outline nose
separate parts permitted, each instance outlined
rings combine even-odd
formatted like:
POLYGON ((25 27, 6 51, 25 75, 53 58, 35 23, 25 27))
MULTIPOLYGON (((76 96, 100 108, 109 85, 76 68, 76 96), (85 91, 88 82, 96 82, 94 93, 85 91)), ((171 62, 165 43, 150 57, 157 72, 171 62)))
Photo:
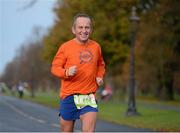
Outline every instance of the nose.
POLYGON ((82 28, 82 32, 86 32, 86 28, 82 28))

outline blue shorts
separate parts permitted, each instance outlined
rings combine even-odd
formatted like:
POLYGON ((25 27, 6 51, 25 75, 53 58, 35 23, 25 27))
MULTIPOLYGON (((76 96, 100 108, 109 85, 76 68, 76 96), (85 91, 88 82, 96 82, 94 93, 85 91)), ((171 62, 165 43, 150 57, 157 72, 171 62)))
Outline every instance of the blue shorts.
POLYGON ((75 120, 80 118, 80 115, 82 115, 88 112, 98 112, 98 109, 96 108, 94 108, 90 106, 86 106, 80 109, 77 109, 77 108, 74 102, 74 97, 73 95, 69 95, 71 96, 67 96, 65 99, 61 99, 60 102, 60 108, 59 113, 60 111, 59 116, 61 116, 64 120, 68 120, 70 121, 75 120))

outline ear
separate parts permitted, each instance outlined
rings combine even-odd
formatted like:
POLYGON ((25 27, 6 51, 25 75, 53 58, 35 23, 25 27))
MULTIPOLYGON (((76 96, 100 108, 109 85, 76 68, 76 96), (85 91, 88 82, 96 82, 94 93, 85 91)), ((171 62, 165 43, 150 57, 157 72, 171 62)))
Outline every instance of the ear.
POLYGON ((93 29, 91 28, 90 34, 94 33, 93 32, 93 29))
POLYGON ((72 33, 75 34, 75 30, 73 25, 72 28, 72 33))

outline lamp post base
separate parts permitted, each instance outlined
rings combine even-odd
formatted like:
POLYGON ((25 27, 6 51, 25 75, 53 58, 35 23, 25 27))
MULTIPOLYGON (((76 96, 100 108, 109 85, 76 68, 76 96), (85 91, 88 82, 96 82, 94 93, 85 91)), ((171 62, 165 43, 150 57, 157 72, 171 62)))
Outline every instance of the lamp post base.
POLYGON ((125 115, 128 116, 140 116, 140 113, 135 110, 137 109, 128 109, 125 115))

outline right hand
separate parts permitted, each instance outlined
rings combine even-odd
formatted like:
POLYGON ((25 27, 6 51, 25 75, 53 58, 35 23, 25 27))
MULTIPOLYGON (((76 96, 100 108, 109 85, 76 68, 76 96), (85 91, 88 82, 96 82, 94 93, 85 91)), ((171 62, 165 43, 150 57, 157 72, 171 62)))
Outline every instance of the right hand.
POLYGON ((77 72, 77 66, 74 65, 74 66, 69 67, 66 71, 66 76, 74 76, 77 72))

